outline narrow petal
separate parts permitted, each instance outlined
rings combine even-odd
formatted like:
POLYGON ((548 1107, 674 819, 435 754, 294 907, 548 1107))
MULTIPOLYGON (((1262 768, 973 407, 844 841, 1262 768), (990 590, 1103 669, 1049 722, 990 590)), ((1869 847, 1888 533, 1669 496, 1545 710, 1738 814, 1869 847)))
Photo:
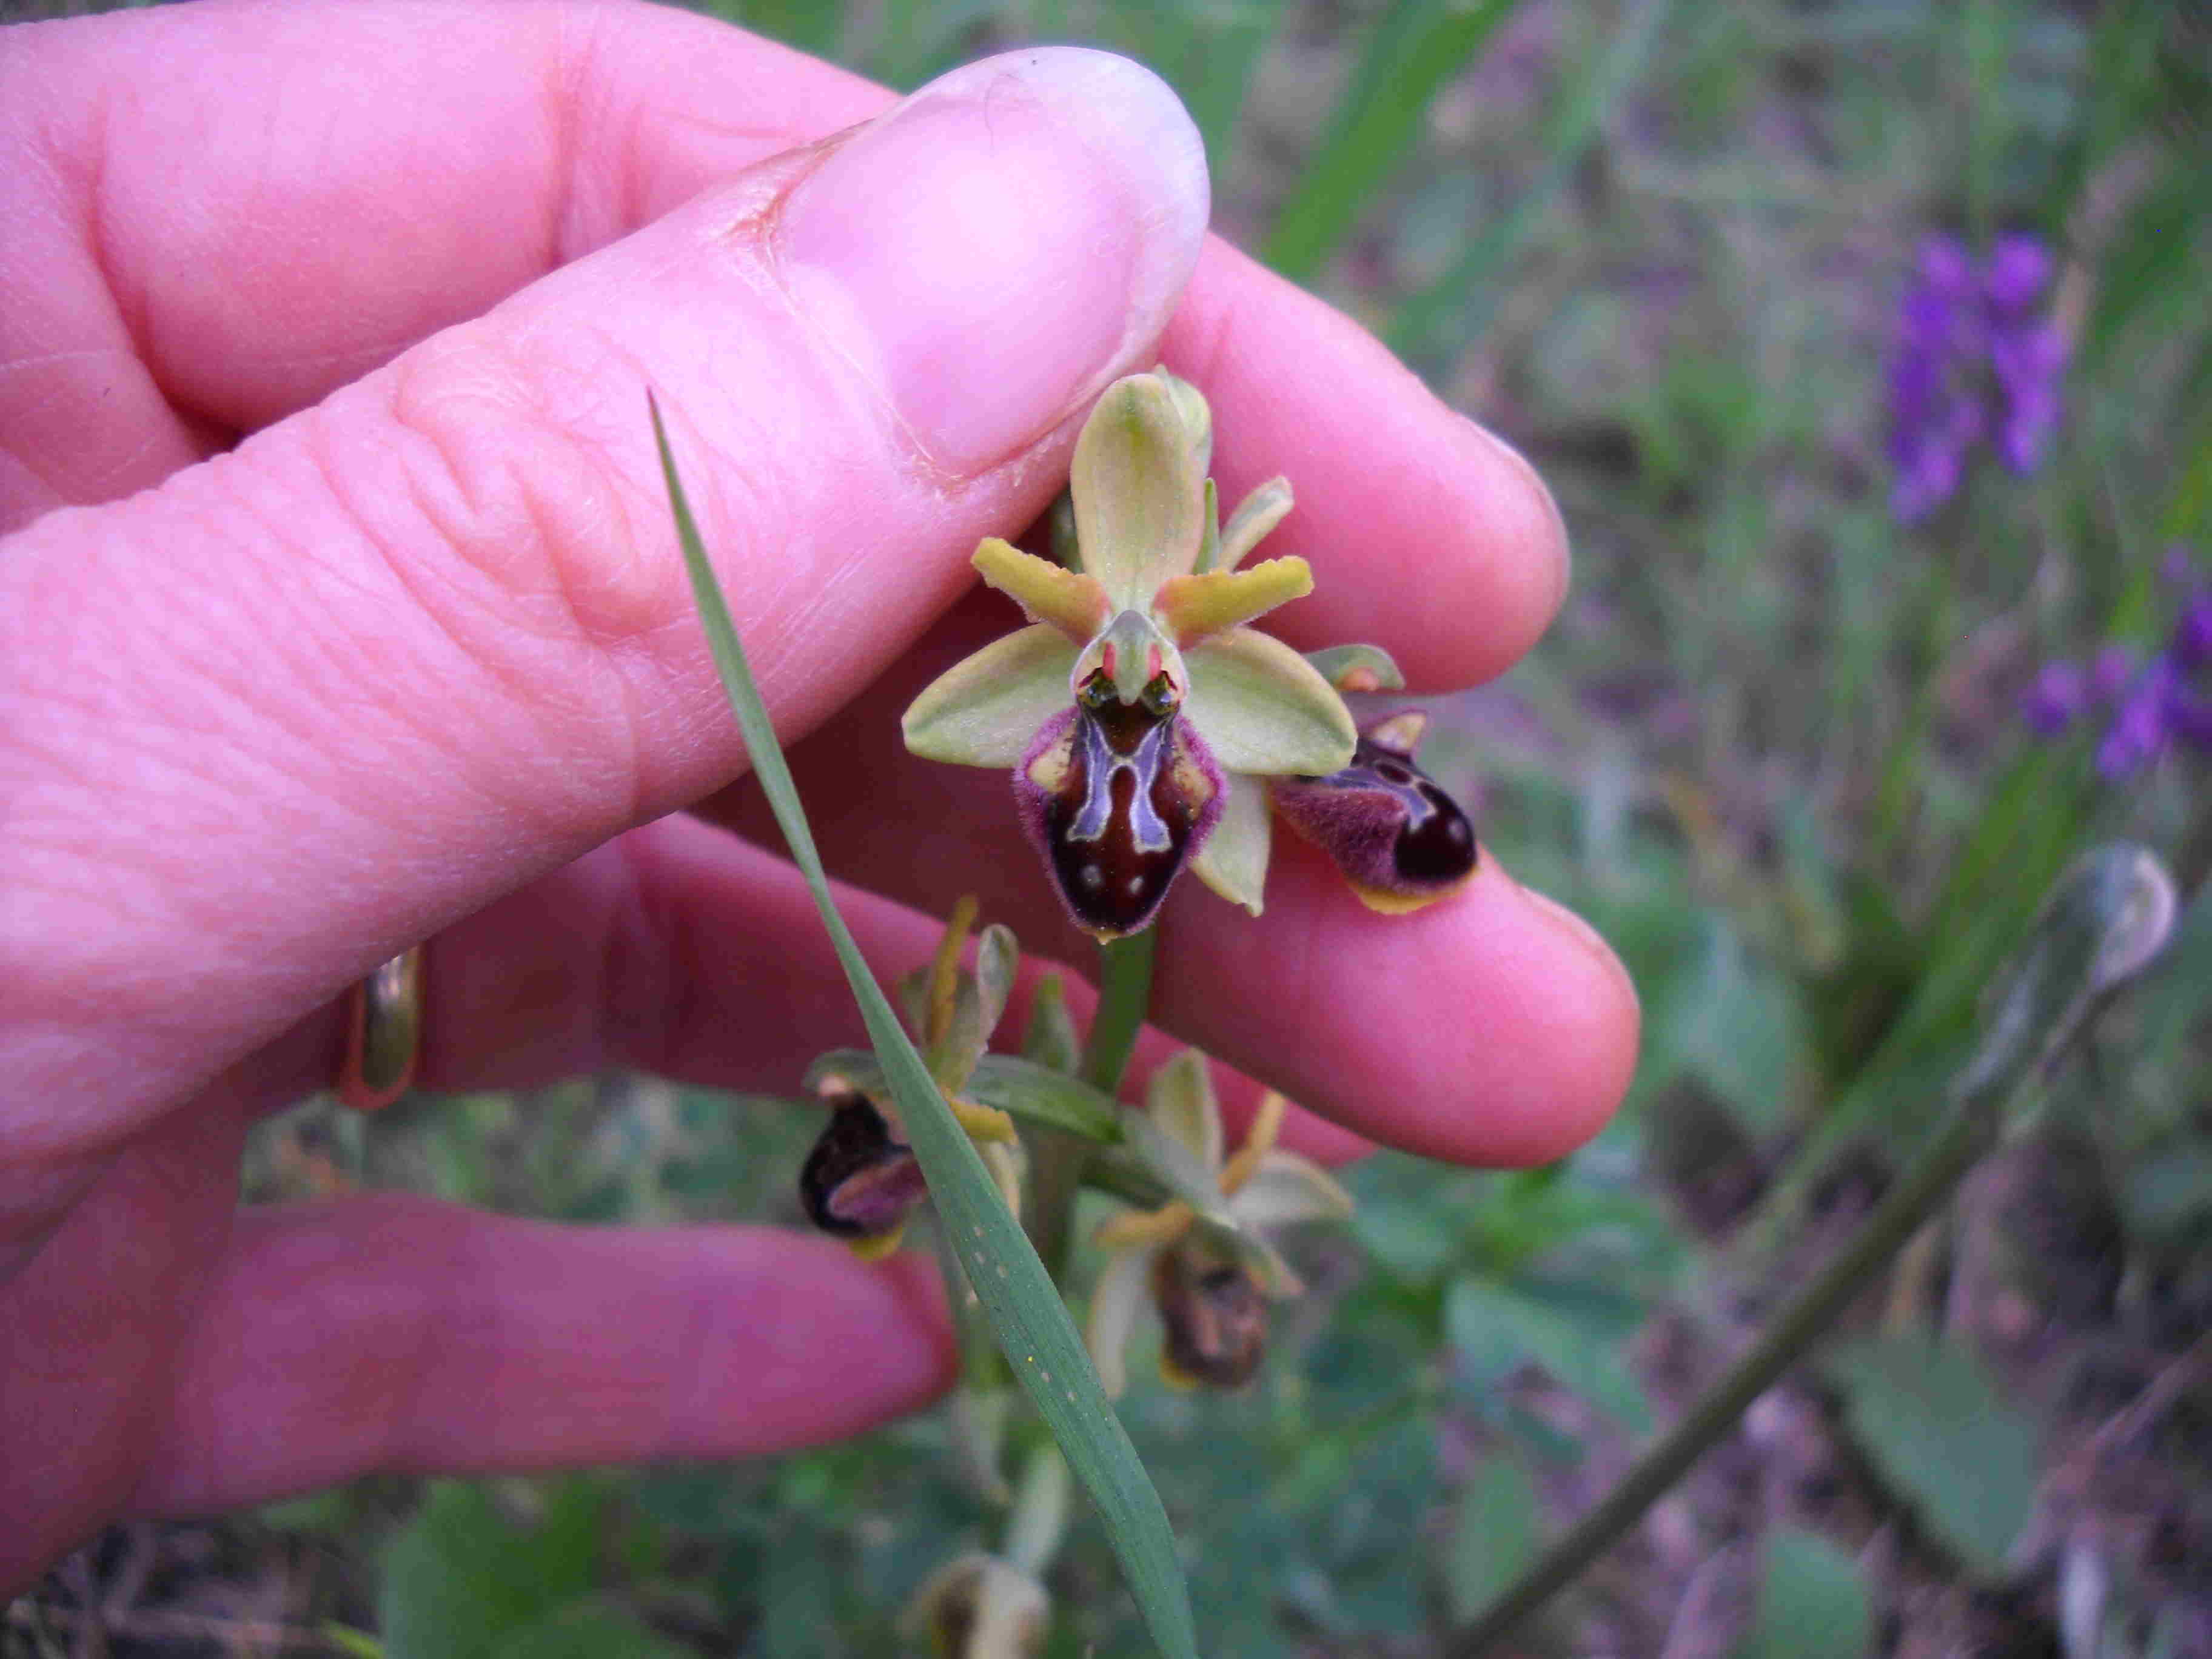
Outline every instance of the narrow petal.
POLYGON ((1279 476, 1256 487, 1239 505, 1220 532, 1215 569, 1233 570, 1257 544, 1279 523, 1294 504, 1289 480, 1279 476))
POLYGON ((1152 1261, 1157 1252, 1152 1249, 1131 1249, 1115 1252, 1106 1262, 1093 1289, 1086 1320, 1085 1341, 1102 1386, 1109 1397, 1118 1397, 1126 1390, 1127 1379, 1124 1352, 1148 1298, 1152 1261))
POLYGON ((1192 864, 1192 870, 1214 893, 1257 915, 1262 913, 1264 888, 1272 842, 1271 817, 1266 783, 1255 777, 1225 775, 1221 817, 1192 864))
POLYGON ((1052 624, 1078 645, 1089 641, 1103 627, 1111 612, 1104 589, 1096 579, 1028 553, 1000 539, 993 537, 981 542, 970 561, 988 585, 1016 599, 1031 622, 1052 624))
POLYGON ((1354 1206, 1351 1194, 1320 1165, 1296 1153, 1278 1148, 1267 1153, 1235 1196, 1231 1207, 1241 1228, 1263 1230, 1316 1220, 1343 1220, 1352 1215, 1354 1206))
POLYGON ((1208 640, 1185 654, 1192 686, 1183 712, 1220 765, 1230 771, 1270 775, 1327 775, 1350 763, 1358 736, 1351 716, 1337 693, 1302 656, 1270 636, 1240 628, 1208 640))
POLYGON ((1403 675, 1389 654, 1378 647, 1355 643, 1308 653, 1306 659, 1334 688, 1341 692, 1370 692, 1395 690, 1404 688, 1403 675))
POLYGON ((1413 709, 1401 712, 1368 727, 1363 734, 1366 741, 1376 748, 1410 762, 1414 757, 1429 724, 1429 715, 1423 710, 1413 709))
POLYGON ((908 750, 927 759, 980 766, 1012 767, 1022 758, 1047 720, 1072 706, 1069 678, 1078 651, 1054 627, 1039 623, 997 641, 951 668, 917 697, 903 715, 902 729, 908 750))
POLYGON ((1176 394, 1158 375, 1130 376, 1110 385, 1091 412, 1078 440, 1070 477, 1084 568, 1102 584, 1116 609, 1143 605, 1165 579, 1191 571, 1200 545, 1204 473, 1176 394))
POLYGON ((1280 1092, 1270 1090, 1264 1094, 1241 1145, 1223 1167, 1220 1187, 1224 1195, 1233 1198, 1273 1149, 1287 1114, 1289 1102, 1280 1092))
POLYGON ((1224 570, 1173 577, 1162 585, 1152 609, 1178 644, 1187 647, 1201 640, 1248 623, 1285 603, 1306 596, 1314 587, 1310 568, 1303 558, 1291 557, 1267 561, 1245 571, 1224 570))
POLYGON ((1187 1048, 1155 1070, 1146 1087, 1146 1109, 1153 1122, 1187 1149, 1208 1170, 1219 1170, 1224 1155, 1224 1135, 1218 1102, 1206 1056, 1196 1048, 1187 1048))

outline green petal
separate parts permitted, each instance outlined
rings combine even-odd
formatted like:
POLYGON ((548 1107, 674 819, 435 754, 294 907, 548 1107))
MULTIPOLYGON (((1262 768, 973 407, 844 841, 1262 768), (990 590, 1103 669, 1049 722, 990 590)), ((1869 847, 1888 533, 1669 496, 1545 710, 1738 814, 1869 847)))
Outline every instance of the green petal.
POLYGON ((1109 614, 1105 592, 1097 580, 1025 552, 997 538, 987 538, 978 546, 970 561, 988 584, 1017 600, 1030 621, 1051 623, 1078 645, 1089 641, 1104 625, 1109 614))
POLYGON ((921 757, 962 764, 1011 768, 1017 763, 1046 720, 1072 704, 1069 677, 1078 650, 1052 625, 1039 623, 1002 638, 954 665, 921 693, 906 712, 902 724, 908 749, 921 757))
POLYGON ((1255 488, 1239 505, 1220 532, 1216 568, 1231 570, 1281 521, 1294 504, 1289 480, 1279 476, 1255 488))
POLYGON ((1214 481, 1209 477, 1205 482, 1201 513, 1201 541, 1200 551, 1194 565, 1194 571, 1201 574, 1220 567, 1220 541, 1217 487, 1214 481))
POLYGON ((1258 779, 1224 774, 1226 787, 1221 816, 1190 868, 1216 894, 1257 915, 1262 913, 1263 891, 1271 848, 1271 817, 1265 783, 1258 779))
POLYGON ((1154 601, 1153 611, 1179 645, 1186 646, 1251 621, 1281 605, 1310 593, 1313 585, 1310 566, 1300 557, 1269 560, 1244 571, 1221 570, 1173 577, 1163 584, 1154 601))
POLYGON ((1153 1072, 1146 1090, 1146 1109, 1153 1122, 1174 1139, 1209 1171, 1218 1171, 1224 1158, 1224 1134, 1216 1097, 1205 1054, 1194 1048, 1186 1049, 1153 1072))
POLYGON ((1101 581, 1116 610, 1144 606, 1162 580, 1192 570, 1200 544, 1204 475, 1175 392, 1157 375, 1136 375, 1117 381, 1108 388, 1087 419, 1077 442, 1070 478, 1085 571, 1101 581))
POLYGON ((1327 775, 1350 764, 1357 736, 1350 714, 1334 690, 1303 657, 1271 636, 1240 628, 1204 641, 1185 654, 1191 687, 1183 711, 1218 763, 1226 770, 1265 775, 1327 775))
POLYGON ((1389 654, 1376 646, 1357 644, 1333 647, 1307 654, 1306 659, 1338 691, 1370 692, 1401 690, 1406 684, 1401 672, 1389 654))
POLYGON ((1126 1347, 1148 1297, 1150 1271, 1155 1251, 1148 1249, 1116 1251, 1109 1257, 1093 1289, 1085 1324, 1085 1343, 1104 1393, 1110 1398, 1119 1397, 1127 1388, 1126 1347))
POLYGON ((1349 1193, 1318 1164, 1300 1155, 1276 1148, 1268 1152, 1231 1201, 1231 1209, 1241 1227, 1265 1229, 1321 1219, 1344 1220, 1353 1213, 1354 1203, 1349 1193))

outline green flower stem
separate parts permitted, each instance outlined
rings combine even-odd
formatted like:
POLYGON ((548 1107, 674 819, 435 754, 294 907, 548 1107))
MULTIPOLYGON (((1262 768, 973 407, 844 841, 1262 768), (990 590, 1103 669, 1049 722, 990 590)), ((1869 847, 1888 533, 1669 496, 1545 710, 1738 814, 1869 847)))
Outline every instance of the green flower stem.
POLYGON ((1451 1642, 1454 1659, 1474 1659, 1576 1577, 1636 1525, 1646 1512, 1823 1334, 1898 1250, 1950 1199, 1958 1183, 1995 1143, 2018 1097, 2034 1093, 2051 1063, 2082 1030, 2097 1002, 2146 966, 2171 929, 2174 902, 2171 881, 2154 859, 2136 848, 2118 846, 2092 854, 2061 886, 2012 975, 1979 1051, 1952 1085, 1952 1103, 1934 1139, 1851 1239, 1666 1437, 1642 1456, 1619 1484, 1451 1642))
MULTIPOLYGON (((1102 945, 1099 995, 1078 1071, 1079 1079, 1109 1098, 1116 1097, 1149 1008, 1157 932, 1149 928, 1102 945)), ((1082 1141, 1066 1134, 1041 1134, 1033 1139, 1029 1229, 1033 1244, 1056 1279, 1064 1282, 1072 1256, 1073 1207, 1077 1193, 1085 1179, 1091 1149, 1082 1141)))
POLYGON ((1117 1094, 1149 1008, 1157 933, 1152 928, 1101 945, 1100 993, 1079 1073, 1081 1080, 1110 1097, 1117 1094))

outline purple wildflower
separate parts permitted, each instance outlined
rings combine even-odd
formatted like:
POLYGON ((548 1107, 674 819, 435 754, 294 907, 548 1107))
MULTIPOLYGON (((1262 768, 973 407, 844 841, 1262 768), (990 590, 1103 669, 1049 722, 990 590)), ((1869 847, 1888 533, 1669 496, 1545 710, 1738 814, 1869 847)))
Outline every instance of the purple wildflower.
POLYGON ((2079 666, 2069 661, 2055 660, 2044 665, 2021 700, 2021 713, 2029 726, 2039 734, 2047 737, 2058 735, 2086 708, 2088 700, 2087 679, 2079 666))
POLYGON ((2212 587, 2198 592, 2185 607, 2170 641, 2169 653, 2178 665, 2191 672, 2212 665, 2212 587))
POLYGON ((2024 476, 2041 465, 2058 424, 2067 346, 2063 332, 2034 310, 2050 281, 2052 260, 2042 240, 2022 232, 2001 236, 1979 267, 1958 238, 1940 234, 1924 238, 1917 254, 1915 278, 1901 301, 1899 343, 1889 370, 1890 454, 1896 471, 1892 509, 1904 523, 1924 519, 1957 492, 1973 448, 1986 437, 2007 468, 2024 476))
POLYGON ((2175 676, 2170 664, 2161 657, 2154 659, 2124 699, 2096 750, 2095 765, 2100 775, 2112 783, 2124 781, 2155 761, 2166 748, 2168 738, 2166 714, 2175 676))
POLYGON ((2189 592, 2165 647, 2137 673, 2125 647, 2110 644, 2100 650, 2086 673, 2069 661, 2045 663, 2023 695, 2020 705, 2023 720, 2041 737, 2055 737, 2094 707, 2113 711, 2094 752, 2097 772, 2109 782, 2124 781, 2155 763, 2176 745, 2212 756, 2212 587, 2199 581, 2184 550, 2170 551, 2162 568, 2169 585, 2189 592))
POLYGON ((2094 658, 2089 673, 2089 689, 2094 698, 2100 703, 2109 704, 2117 702, 2124 692, 2134 676, 2135 665, 2133 656, 2125 647, 2114 644, 2103 647, 2094 658))

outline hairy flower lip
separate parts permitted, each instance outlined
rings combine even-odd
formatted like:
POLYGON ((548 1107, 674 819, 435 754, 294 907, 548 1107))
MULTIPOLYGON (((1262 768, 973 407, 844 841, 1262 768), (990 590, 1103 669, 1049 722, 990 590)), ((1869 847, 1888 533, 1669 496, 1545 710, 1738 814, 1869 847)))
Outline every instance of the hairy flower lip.
POLYGON ((1416 711, 1406 711, 1370 724, 1364 731, 1351 765, 1326 776, 1277 779, 1270 785, 1273 808, 1296 831, 1330 856, 1364 903, 1392 915, 1425 907, 1463 888, 1477 867, 1480 854, 1471 821, 1459 804, 1417 764, 1414 757, 1427 718, 1416 711))

